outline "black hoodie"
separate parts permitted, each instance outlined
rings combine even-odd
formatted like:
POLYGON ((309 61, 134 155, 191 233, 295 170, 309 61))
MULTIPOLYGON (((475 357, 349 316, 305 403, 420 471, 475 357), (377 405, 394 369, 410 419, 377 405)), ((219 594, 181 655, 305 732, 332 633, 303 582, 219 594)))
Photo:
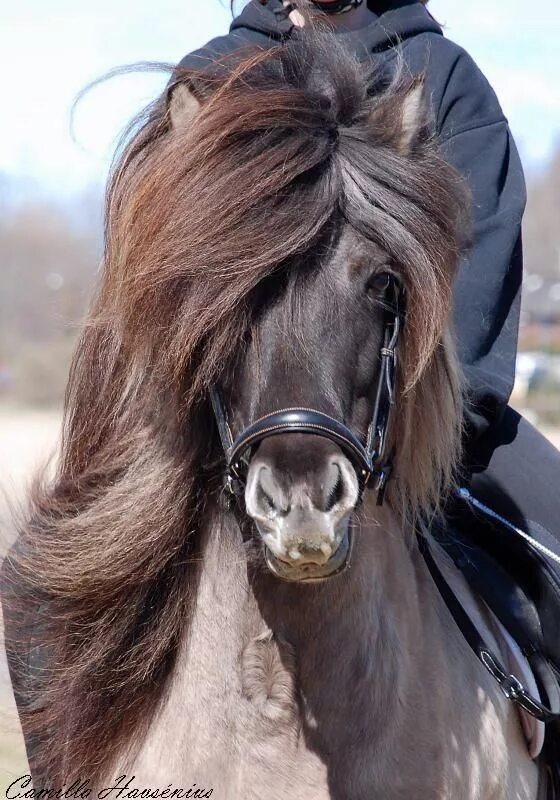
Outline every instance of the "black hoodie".
MULTIPOLYGON (((470 56, 461 48, 444 37, 441 28, 421 3, 410 0, 388 0, 383 13, 376 15, 372 23, 357 31, 337 33, 361 56, 367 58, 374 53, 384 60, 394 58, 398 48, 412 73, 425 72, 427 92, 431 98, 440 143, 446 158, 467 178, 473 197, 473 244, 459 271, 455 288, 455 324, 459 354, 466 376, 472 408, 468 413, 470 440, 479 439, 492 422, 500 418, 509 398, 514 382, 522 272, 521 223, 527 197, 521 163, 505 117, 493 90, 470 56)), ((295 30, 285 15, 280 0, 252 0, 231 24, 229 34, 215 39, 203 48, 185 57, 179 66, 196 69, 220 56, 250 45, 266 46, 292 36, 295 30)))

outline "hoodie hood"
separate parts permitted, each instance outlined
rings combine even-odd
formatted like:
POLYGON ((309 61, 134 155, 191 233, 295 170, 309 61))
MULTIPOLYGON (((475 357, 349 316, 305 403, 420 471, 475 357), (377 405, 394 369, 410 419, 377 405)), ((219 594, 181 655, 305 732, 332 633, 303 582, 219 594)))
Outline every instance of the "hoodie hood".
MULTIPOLYGON (((414 0, 390 0, 386 4, 386 9, 380 14, 376 14, 373 22, 361 29, 345 32, 339 31, 337 35, 348 36, 353 45, 370 53, 383 51, 404 40, 422 33, 433 33, 442 35, 442 28, 434 19, 423 4, 414 0)), ((285 14, 281 0, 269 0, 264 4, 258 0, 251 0, 233 21, 229 30, 243 36, 252 32, 276 39, 283 39, 291 35, 294 27, 285 14)))

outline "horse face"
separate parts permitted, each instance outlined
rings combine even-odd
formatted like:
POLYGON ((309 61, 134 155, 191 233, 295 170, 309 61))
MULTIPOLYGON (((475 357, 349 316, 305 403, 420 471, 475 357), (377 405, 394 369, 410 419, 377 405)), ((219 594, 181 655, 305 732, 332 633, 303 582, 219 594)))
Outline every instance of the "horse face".
MULTIPOLYGON (((248 350, 237 370, 231 400, 235 430, 240 430, 267 413, 294 406, 319 410, 345 423, 352 430, 365 435, 372 414, 373 388, 378 367, 383 325, 383 299, 392 269, 386 253, 346 226, 336 234, 314 263, 300 263, 285 279, 282 289, 268 287, 248 350)), ((263 440, 251 457, 245 492, 245 505, 263 542, 266 561, 274 573, 287 580, 318 580, 338 572, 348 560, 351 538, 351 517, 359 498, 359 483, 354 466, 337 445, 318 435, 285 432, 263 440)))

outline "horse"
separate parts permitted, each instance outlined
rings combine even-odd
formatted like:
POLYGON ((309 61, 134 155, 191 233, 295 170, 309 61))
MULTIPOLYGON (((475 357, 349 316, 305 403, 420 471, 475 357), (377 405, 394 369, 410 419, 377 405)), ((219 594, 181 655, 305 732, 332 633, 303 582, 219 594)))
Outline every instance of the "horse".
MULTIPOLYGON (((63 437, 54 479, 35 482, 17 542, 4 565, 7 644, 35 786, 66 788, 82 780, 101 797, 185 797, 337 799, 531 800, 537 796, 538 770, 527 751, 517 712, 476 659, 450 616, 421 555, 416 532, 436 524, 460 469, 464 393, 451 320, 453 280, 465 246, 470 200, 463 180, 440 154, 422 77, 365 66, 329 33, 308 30, 293 40, 194 72, 177 73, 119 154, 107 189, 105 250, 99 286, 75 352, 66 392, 63 437), (34 669, 17 672, 31 651, 34 669)), ((445 554, 432 541, 431 554, 484 634, 499 649, 488 610, 474 598, 445 554)))

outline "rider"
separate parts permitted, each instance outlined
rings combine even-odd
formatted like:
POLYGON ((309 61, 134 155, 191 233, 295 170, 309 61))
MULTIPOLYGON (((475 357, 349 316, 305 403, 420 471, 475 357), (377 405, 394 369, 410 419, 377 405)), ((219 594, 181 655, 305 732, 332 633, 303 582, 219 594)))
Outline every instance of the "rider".
MULTIPOLYGON (((471 248, 460 266, 455 286, 455 326, 459 355, 465 373, 469 405, 466 417, 465 475, 470 479, 472 492, 519 527, 541 526, 558 538, 560 514, 560 454, 541 434, 507 405, 514 381, 522 275, 521 223, 526 201, 525 183, 520 159, 505 117, 492 88, 467 52, 442 35, 442 30, 421 1, 413 0, 312 0, 316 13, 325 13, 334 30, 361 56, 373 55, 389 62, 399 52, 408 70, 425 73, 426 96, 431 97, 439 142, 448 160, 466 177, 472 194, 473 233, 471 248)), ((252 44, 262 47, 288 39, 305 23, 296 0, 251 0, 231 25, 229 34, 215 39, 181 61, 179 67, 199 69, 229 53, 252 44)))

